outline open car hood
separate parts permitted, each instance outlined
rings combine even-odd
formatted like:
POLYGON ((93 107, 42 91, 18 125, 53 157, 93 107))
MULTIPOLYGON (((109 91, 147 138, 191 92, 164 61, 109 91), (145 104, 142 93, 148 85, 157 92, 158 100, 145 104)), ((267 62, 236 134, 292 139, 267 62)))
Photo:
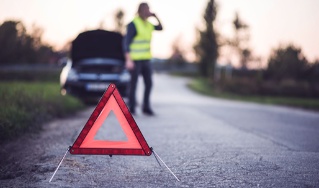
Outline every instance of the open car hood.
POLYGON ((71 58, 74 65, 78 62, 81 62, 81 60, 95 58, 103 58, 114 59, 119 60, 124 62, 124 54, 122 45, 123 37, 120 33, 113 32, 104 30, 93 30, 87 31, 81 33, 72 41, 71 52, 71 58))

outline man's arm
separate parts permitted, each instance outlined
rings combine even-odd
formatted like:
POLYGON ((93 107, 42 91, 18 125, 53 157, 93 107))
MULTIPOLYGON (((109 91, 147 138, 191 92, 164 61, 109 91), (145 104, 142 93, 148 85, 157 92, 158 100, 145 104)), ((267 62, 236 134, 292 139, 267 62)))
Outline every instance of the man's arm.
POLYGON ((126 62, 125 64, 126 68, 130 70, 134 68, 134 64, 131 58, 129 52, 130 54, 130 44, 132 43, 133 39, 137 33, 135 26, 132 21, 127 27, 127 33, 124 38, 123 46, 126 62))
POLYGON ((163 27, 159 19, 156 15, 156 14, 153 13, 152 15, 157 21, 158 23, 159 24, 154 27, 156 31, 157 30, 163 30, 163 27))

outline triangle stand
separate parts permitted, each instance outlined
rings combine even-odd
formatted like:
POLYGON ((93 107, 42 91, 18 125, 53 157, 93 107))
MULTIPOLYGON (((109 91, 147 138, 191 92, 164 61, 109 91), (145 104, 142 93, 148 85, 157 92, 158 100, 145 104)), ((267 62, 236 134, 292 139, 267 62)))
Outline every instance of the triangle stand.
POLYGON ((157 161, 160 167, 161 165, 158 160, 159 159, 169 171, 176 179, 177 181, 181 181, 179 179, 172 171, 160 157, 151 146, 151 150, 154 154, 154 156, 157 161))
MULTIPOLYGON (((152 153, 154 153, 154 156, 156 160, 160 167, 162 167, 159 161, 161 161, 164 165, 175 178, 177 181, 181 181, 179 179, 166 164, 155 151, 151 146, 150 150, 151 148, 152 153)), ((57 167, 49 181, 50 182, 52 181, 59 168, 61 165, 67 154, 70 150, 71 146, 69 146, 63 157, 60 161, 57 167)))
POLYGON ((71 147, 72 146, 69 146, 66 152, 63 157, 60 161, 57 167, 49 181, 50 182, 51 182, 57 172, 63 161, 69 151, 71 147))

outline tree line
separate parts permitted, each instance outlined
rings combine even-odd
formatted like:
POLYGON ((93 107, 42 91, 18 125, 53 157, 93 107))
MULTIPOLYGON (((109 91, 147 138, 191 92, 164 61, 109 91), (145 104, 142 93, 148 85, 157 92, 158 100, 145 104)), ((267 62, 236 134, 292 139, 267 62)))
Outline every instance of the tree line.
MULTIPOLYGON (((236 12, 233 22, 234 34, 234 38, 228 39, 220 35, 214 26, 214 22, 217 14, 217 6, 215 0, 209 0, 203 15, 204 27, 202 30, 198 30, 198 39, 195 44, 194 48, 199 66, 199 71, 202 77, 214 78, 215 67, 218 57, 220 48, 224 46, 229 46, 234 49, 234 52, 239 58, 241 70, 247 70, 247 64, 251 61, 258 60, 258 57, 254 56, 252 51, 247 44, 249 37, 248 27, 236 12)), ((268 65, 262 72, 262 79, 279 81, 287 79, 302 81, 308 81, 313 83, 319 81, 319 59, 314 62, 309 62, 303 53, 301 48, 293 44, 289 44, 285 45, 280 45, 272 51, 272 53, 268 59, 268 65)))
POLYGON ((278 45, 272 52, 268 58, 266 67, 259 66, 257 69, 249 69, 248 66, 250 62, 261 62, 261 59, 255 55, 249 45, 249 27, 242 19, 237 12, 232 23, 234 31, 234 36, 230 38, 225 37, 220 34, 214 24, 218 9, 215 0, 208 0, 207 6, 203 15, 204 28, 198 30, 198 38, 194 46, 194 50, 196 54, 200 75, 205 78, 215 89, 222 91, 244 95, 273 96, 296 97, 319 98, 319 60, 311 62, 306 58, 300 47, 294 44, 278 45), (220 50, 227 46, 231 53, 227 56, 236 56, 241 67, 231 69, 231 74, 228 66, 222 69, 216 65, 220 50))
MULTIPOLYGON (((67 42, 62 50, 58 51, 53 49, 53 47, 49 44, 47 44, 42 41, 43 29, 35 25, 33 25, 30 32, 28 32, 25 26, 21 21, 13 20, 8 20, 0 24, 0 65, 28 64, 37 64, 41 63, 45 64, 52 63, 50 64, 57 63, 59 59, 68 55, 69 48, 71 47, 71 41, 67 42)), ((124 29, 124 11, 121 9, 117 9, 115 13, 113 18, 115 22, 115 27, 114 29, 116 32, 123 33, 124 29)), ((102 20, 98 29, 105 29, 103 25, 103 21, 102 20)))
POLYGON ((34 63, 53 63, 58 57, 58 53, 49 45, 44 43, 42 40, 43 29, 34 25, 33 24, 32 31, 28 33, 24 24, 20 21, 9 20, 3 22, 0 26, 0 44, 1 48, 0 53, 0 64, 19 64, 23 63, 27 64, 34 63))

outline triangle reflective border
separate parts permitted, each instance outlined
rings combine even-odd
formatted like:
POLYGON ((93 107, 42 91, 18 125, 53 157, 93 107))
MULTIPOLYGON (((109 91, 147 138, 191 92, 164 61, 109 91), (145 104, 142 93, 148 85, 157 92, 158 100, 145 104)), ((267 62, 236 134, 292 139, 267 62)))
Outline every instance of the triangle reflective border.
POLYGON ((132 115, 127 107, 115 85, 116 84, 110 84, 97 105, 90 117, 83 128, 79 135, 69 150, 71 154, 96 155, 143 155, 150 156, 152 152, 135 121, 132 115), (93 140, 96 134, 111 111, 113 111, 123 130, 127 138, 127 141, 93 140))

